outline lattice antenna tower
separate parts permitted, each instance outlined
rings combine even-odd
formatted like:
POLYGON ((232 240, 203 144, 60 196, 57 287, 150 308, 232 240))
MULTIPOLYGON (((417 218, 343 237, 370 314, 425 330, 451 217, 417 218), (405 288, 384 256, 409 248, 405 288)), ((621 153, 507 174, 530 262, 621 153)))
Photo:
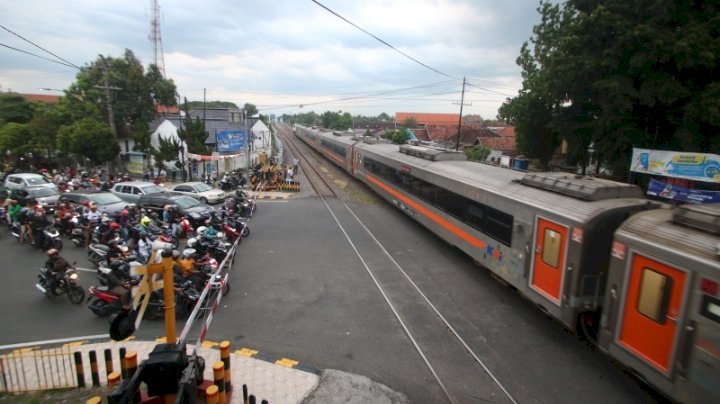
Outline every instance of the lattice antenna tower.
POLYGON ((160 8, 157 0, 151 0, 152 14, 151 27, 151 31, 149 38, 153 43, 154 59, 154 63, 158 68, 163 77, 165 77, 165 71, 163 51, 161 34, 160 23, 160 8))

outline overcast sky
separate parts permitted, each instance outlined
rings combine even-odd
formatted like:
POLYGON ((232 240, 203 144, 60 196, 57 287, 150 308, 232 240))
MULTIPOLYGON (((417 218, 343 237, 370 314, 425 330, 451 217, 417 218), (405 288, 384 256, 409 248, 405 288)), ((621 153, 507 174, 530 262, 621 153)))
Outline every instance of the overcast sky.
MULTIPOLYGON (((310 0, 235 1, 227 0, 159 0, 161 16, 160 23, 166 76, 174 80, 180 96, 193 100, 202 100, 205 87, 208 100, 232 101, 240 106, 246 102, 254 103, 263 114, 338 111, 375 116, 382 112, 428 112, 459 113, 463 76, 468 78, 463 115, 478 114, 492 119, 505 98, 516 94, 521 82, 520 69, 515 63, 522 43, 528 39, 539 18, 536 0, 317 0, 321 4, 407 55, 401 54, 310 0)), ((152 7, 150 0, 0 0, 0 25, 79 66, 88 64, 100 55, 121 57, 125 49, 131 49, 145 66, 153 62, 153 45, 150 39, 152 7)), ((27 93, 62 94, 39 89, 44 88, 65 89, 74 81, 77 70, 12 50, 8 46, 51 58, 49 54, 4 29, 0 30, 0 90, 27 93)))

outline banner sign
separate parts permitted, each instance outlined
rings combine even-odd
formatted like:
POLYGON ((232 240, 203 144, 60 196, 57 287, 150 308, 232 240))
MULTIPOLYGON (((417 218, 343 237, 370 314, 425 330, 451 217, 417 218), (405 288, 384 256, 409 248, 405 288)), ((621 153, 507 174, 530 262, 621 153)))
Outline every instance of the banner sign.
POLYGON ((224 155, 212 154, 214 155, 201 155, 190 153, 186 153, 187 160, 191 160, 214 161, 235 158, 246 155, 241 153, 240 154, 224 155))
POLYGON ((631 171, 635 172, 700 181, 720 183, 720 156, 712 154, 685 152, 661 151, 657 150, 633 148, 633 154, 631 166, 631 171))
POLYGON ((216 133, 217 149, 220 152, 237 152, 242 150, 245 145, 246 140, 246 136, 245 131, 235 130, 233 131, 219 131, 216 133))
POLYGON ((720 191, 711 191, 691 189, 665 183, 657 180, 651 179, 648 186, 647 194, 651 195, 683 202, 700 204, 720 202, 720 191))

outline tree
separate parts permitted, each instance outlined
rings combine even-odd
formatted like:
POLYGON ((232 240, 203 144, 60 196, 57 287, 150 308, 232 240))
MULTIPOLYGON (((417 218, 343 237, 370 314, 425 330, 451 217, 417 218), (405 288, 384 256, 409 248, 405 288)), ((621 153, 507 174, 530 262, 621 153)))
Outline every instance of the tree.
POLYGON ((71 153, 80 158, 88 159, 94 166, 111 160, 115 158, 119 152, 120 148, 108 125, 93 118, 85 118, 68 126, 61 126, 57 135, 57 148, 64 153, 71 153))
POLYGON ((55 150, 56 138, 57 131, 60 126, 57 116, 49 110, 44 110, 44 111, 36 113, 32 120, 28 124, 30 132, 30 136, 29 143, 31 148, 38 151, 42 150, 49 159, 55 150))
POLYGON ((195 121, 193 121, 187 108, 187 101, 186 103, 185 118, 183 122, 183 127, 179 128, 177 132, 181 141, 186 143, 188 152, 190 153, 203 155, 208 153, 208 149, 205 143, 208 136, 203 123, 200 119, 200 117, 196 117, 195 121))
POLYGON ((28 123, 33 118, 34 112, 32 105, 28 102, 20 95, 16 93, 0 93, 0 126, 10 122, 19 123, 28 123))
POLYGON ((416 128, 418 124, 417 123, 417 119, 414 117, 408 117, 403 123, 403 127, 407 128, 412 129, 416 128))
POLYGON ((223 101, 209 101, 205 102, 201 101, 189 101, 180 106, 184 111, 186 108, 191 109, 216 108, 240 109, 235 103, 223 101))
POLYGON ((352 127, 352 115, 349 113, 340 111, 336 112, 327 111, 321 116, 322 124, 325 128, 344 131, 352 127))
POLYGON ((159 147, 155 150, 153 150, 152 154, 155 160, 155 165, 159 173, 161 169, 165 167, 165 162, 176 160, 178 156, 178 151, 180 150, 181 146, 180 142, 176 139, 172 137, 166 139, 159 135, 158 139, 159 143, 159 147))
POLYGON ((246 114, 248 117, 256 115, 258 112, 258 111, 257 107, 253 104, 249 103, 245 103, 243 107, 243 108, 246 113, 246 114))
POLYGON ((486 148, 481 145, 476 145, 471 148, 466 149, 464 152, 468 159, 472 161, 485 161, 490 154, 492 150, 491 148, 486 148))
POLYGON ((711 152, 720 152, 720 49, 717 45, 720 34, 715 27, 720 26, 720 2, 681 2, 670 0, 646 2, 614 0, 571 0, 561 5, 542 0, 538 9, 542 21, 533 28, 532 47, 524 43, 518 62, 523 71, 523 86, 517 97, 507 100, 499 112, 504 121, 517 125, 518 147, 527 147, 528 156, 547 156, 547 146, 566 140, 569 148, 568 159, 570 163, 585 161, 589 142, 594 142, 599 159, 614 166, 616 174, 623 175, 632 147, 711 152))
POLYGON ((12 122, 0 127, 0 150, 4 153, 9 150, 12 155, 18 155, 23 154, 30 150, 27 140, 31 135, 30 126, 27 124, 12 122))
POLYGON ((117 89, 110 90, 110 101, 114 119, 113 125, 117 128, 128 128, 131 133, 137 130, 145 130, 146 126, 155 117, 156 105, 176 105, 175 95, 176 89, 172 80, 163 78, 156 66, 151 65, 146 72, 142 64, 130 50, 126 50, 122 58, 100 56, 93 62, 81 68, 74 82, 65 93, 72 95, 64 97, 65 107, 74 118, 93 118, 99 121, 108 122, 108 99, 105 88, 106 84, 117 89), (84 104, 93 104, 95 108, 88 108, 84 104))

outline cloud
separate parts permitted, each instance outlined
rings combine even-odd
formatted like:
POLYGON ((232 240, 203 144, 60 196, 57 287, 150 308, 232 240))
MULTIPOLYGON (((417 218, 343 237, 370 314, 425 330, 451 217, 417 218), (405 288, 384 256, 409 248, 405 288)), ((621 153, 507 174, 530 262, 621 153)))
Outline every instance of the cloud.
MULTIPOLYGON (((514 63, 522 43, 530 37, 533 24, 539 19, 535 5, 525 0, 494 1, 490 0, 368 0, 360 2, 326 0, 321 3, 431 69, 411 60, 310 1, 278 0, 272 2, 216 0, 201 2, 185 0, 161 1, 161 30, 166 72, 175 82, 181 95, 197 101, 205 87, 209 99, 264 105, 271 111, 281 112, 282 106, 308 104, 361 95, 368 98, 317 105, 316 111, 344 109, 354 113, 375 114, 415 108, 438 112, 458 112, 462 77, 469 77, 484 87, 468 90, 468 97, 478 99, 463 111, 493 117, 506 95, 515 95, 521 81, 520 70, 514 63), (444 83, 448 83, 409 95, 399 91, 385 96, 372 93, 444 83)), ((146 66, 153 61, 153 44, 149 41, 151 9, 147 1, 33 0, 20 3, 9 0, 0 0, 4 25, 78 65, 89 64, 100 54, 121 57, 125 49, 131 49, 146 66)), ((65 88, 75 79, 73 70, 1 47, 0 86, 35 93, 39 87, 65 88)), ((0 42, 50 57, 31 45, 4 31, 0 31, 0 42)))

